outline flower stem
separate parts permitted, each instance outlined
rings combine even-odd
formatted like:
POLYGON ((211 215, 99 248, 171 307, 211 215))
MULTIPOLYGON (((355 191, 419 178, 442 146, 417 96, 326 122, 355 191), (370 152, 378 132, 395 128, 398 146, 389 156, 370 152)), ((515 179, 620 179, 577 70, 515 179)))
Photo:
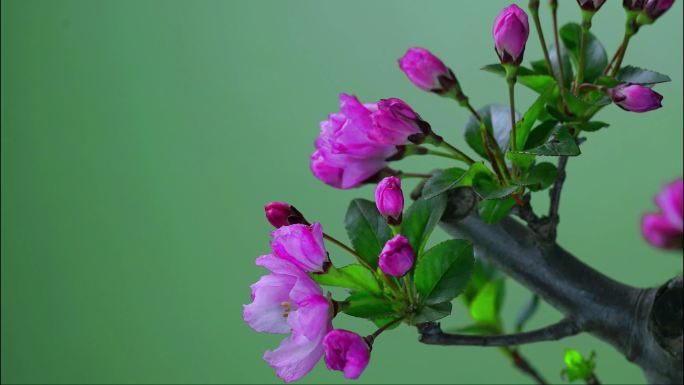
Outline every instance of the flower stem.
POLYGON ((574 85, 575 94, 577 94, 579 86, 584 80, 585 53, 586 47, 586 43, 591 25, 594 12, 583 11, 582 14, 583 19, 581 28, 580 45, 578 67, 577 73, 574 85))
POLYGON ((427 154, 438 156, 451 159, 458 160, 462 160, 462 159, 456 156, 449 153, 428 149, 426 153, 427 154))
POLYGON ((376 338, 386 330, 398 323, 402 321, 405 318, 401 317, 389 322, 378 329, 373 333, 369 335, 364 338, 370 347, 373 343, 376 338))
POLYGON ((539 3, 535 2, 536 6, 534 8, 531 4, 529 10, 532 14, 537 33, 539 38, 547 68, 550 75, 553 76, 553 69, 548 50, 541 24, 538 11, 538 7, 539 3))
POLYGON ((558 75, 557 82, 559 86, 560 92, 560 99, 563 106, 564 110, 566 110, 565 94, 565 87, 564 82, 565 78, 561 53, 561 49, 560 45, 558 32, 557 11, 558 3, 557 5, 557 0, 550 0, 549 3, 551 8, 552 18, 552 22, 554 39, 554 43, 556 52, 556 56, 558 67, 558 75))
POLYGON ((416 299, 414 295, 413 289, 413 285, 410 277, 408 273, 402 278, 404 285, 404 289, 406 293, 407 297, 409 301, 412 305, 416 305, 416 299))
POLYGON ((450 152, 453 153, 456 159, 463 161, 469 165, 475 163, 475 161, 464 153, 452 145, 447 142, 443 140, 437 145, 440 147, 444 148, 450 152))
POLYGON ((501 150, 496 141, 487 129, 485 124, 480 115, 472 106, 468 101, 465 106, 480 125, 481 141, 482 139, 483 146, 493 168, 501 184, 506 186, 508 178, 508 171, 505 164, 501 150))
POLYGON ((348 252, 354 256, 358 261, 361 264, 372 272, 375 272, 375 269, 366 262, 364 258, 360 256, 357 252, 347 245, 328 234, 324 233, 323 235, 325 239, 335 244, 348 252))
POLYGON ((402 178, 428 178, 432 177, 432 174, 418 173, 410 173, 401 171, 399 174, 399 177, 402 178))
POLYGON ((615 64, 612 69, 611 75, 612 77, 616 76, 621 67, 627 48, 633 34, 626 33, 624 38, 616 54, 616 60, 615 64))

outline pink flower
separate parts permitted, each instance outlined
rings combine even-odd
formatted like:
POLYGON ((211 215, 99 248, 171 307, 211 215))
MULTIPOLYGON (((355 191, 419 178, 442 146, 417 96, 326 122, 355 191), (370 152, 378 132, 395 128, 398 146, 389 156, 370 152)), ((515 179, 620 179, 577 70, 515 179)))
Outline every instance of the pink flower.
POLYGON ((376 205, 380 214, 394 222, 391 224, 399 224, 404 206, 404 199, 400 179, 392 176, 383 179, 378 185, 375 191, 375 197, 376 205))
POLYGON ((644 11, 650 20, 655 20, 661 16, 671 8, 675 0, 647 0, 644 6, 644 11))
POLYGON ((633 84, 622 84, 608 90, 608 92, 614 102, 621 108, 627 111, 636 112, 645 112, 657 109, 662 107, 661 101, 662 103, 663 96, 654 91, 650 88, 645 86, 633 84))
POLYGON ((660 213, 650 213, 643 216, 642 223, 642 233, 647 241, 655 247, 667 249, 678 249, 682 247, 683 233, 684 229, 683 220, 683 204, 684 186, 683 181, 681 178, 668 185, 656 196, 655 200, 660 209, 660 213))
POLYGON ((368 133, 371 140, 380 143, 390 145, 404 145, 410 143, 409 138, 421 141, 423 136, 421 126, 423 123, 418 114, 413 111, 410 106, 398 98, 381 99, 377 104, 377 109, 371 115, 373 125, 368 133))
POLYGON ((327 366, 330 370, 338 370, 344 372, 344 376, 348 379, 357 379, 361 374, 368 364, 370 357, 370 349, 364 338, 353 332, 339 329, 329 331, 323 341, 325 353, 324 359, 327 366))
POLYGON ((605 0, 577 0, 578 3, 583 10, 594 11, 598 11, 605 2, 605 0))
POLYGON ((414 259, 414 253, 411 247, 409 240, 399 233, 393 238, 387 241, 379 257, 379 267, 385 274, 397 277, 401 277, 402 276, 413 267, 414 259))
POLYGON ((493 28, 493 35, 495 43, 495 49, 502 63, 511 63, 517 65, 521 63, 529 33, 529 27, 527 14, 520 8, 517 5, 513 4, 503 10, 496 19, 493 28))
POLYGON ((440 59, 435 56, 427 49, 417 47, 408 49, 404 56, 399 59, 399 66, 413 84, 426 91, 437 91, 443 88, 439 77, 449 78, 453 77, 451 72, 440 59))
POLYGON ((328 260, 328 256, 324 244, 322 227, 319 223, 315 223, 309 226, 302 224, 295 224, 278 228, 271 233, 272 237, 271 246, 275 255, 291 262, 298 267, 307 272, 320 272, 324 271, 324 266, 328 260))
POLYGON ((291 331, 291 335, 282 341, 279 347, 264 354, 265 361, 275 369, 278 376, 287 382, 298 380, 310 372, 320 359, 324 351, 322 343, 324 337, 332 327, 328 301, 323 295, 321 288, 303 271, 288 261, 272 255, 258 257, 256 264, 270 270, 271 274, 264 276, 252 286, 252 303, 244 305, 243 318, 248 325, 258 332, 277 333, 285 334, 291 331))
POLYGON ((315 142, 316 150, 310 158, 311 170, 318 179, 331 186, 344 189, 356 187, 379 172, 387 166, 387 159, 397 152, 396 146, 375 141, 368 136, 373 128, 372 112, 377 110, 377 104, 361 104, 355 97, 345 94, 340 94, 340 112, 329 115, 329 119, 320 123, 321 133, 315 142))

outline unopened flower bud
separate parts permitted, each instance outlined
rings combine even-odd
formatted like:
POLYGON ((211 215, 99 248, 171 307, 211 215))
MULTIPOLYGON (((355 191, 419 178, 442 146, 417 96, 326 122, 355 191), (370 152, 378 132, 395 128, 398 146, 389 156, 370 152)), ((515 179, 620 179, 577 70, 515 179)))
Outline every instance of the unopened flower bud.
POLYGON ((608 92, 614 103, 624 110, 635 112, 645 112, 657 109, 663 106, 661 103, 663 96, 654 91, 650 88, 645 86, 633 84, 622 84, 608 90, 608 92))
POLYGON ((493 28, 493 36, 495 44, 495 49, 499 57, 502 64, 508 64, 519 65, 522 61, 526 43, 529 35, 529 27, 527 14, 520 8, 516 5, 512 4, 501 12, 496 19, 493 28))
POLYGON ((404 199, 401 187, 401 179, 391 176, 383 179, 377 186, 375 192, 375 197, 376 205, 380 214, 387 218, 390 224, 398 224, 401 222, 401 218, 404 205, 404 199))
POLYGON ((357 379, 362 373, 368 364, 370 357, 370 348, 364 338, 353 332, 340 329, 334 329, 327 333, 323 340, 323 346, 325 354, 324 359, 327 367, 331 370, 335 370, 342 371, 347 379, 357 379))
POLYGON ((419 47, 409 49, 403 57, 399 59, 399 66, 413 84, 422 89, 440 94, 453 93, 455 94, 460 93, 460 87, 456 78, 452 71, 437 57, 428 50, 419 47))
POLYGON ((308 224, 301 213, 293 206, 284 202, 271 202, 264 207, 267 220, 275 227, 277 228, 288 225, 301 223, 308 224))
POLYGON ((640 19, 640 21, 646 21, 645 24, 651 22, 651 23, 657 19, 670 9, 674 3, 674 0, 647 0, 643 8, 643 15, 646 15, 647 20, 640 19))
POLYGON ((643 9, 646 0, 623 0, 623 7, 628 10, 633 11, 639 11, 643 9))
POLYGON ((411 107, 400 99, 394 98, 380 100, 377 104, 376 110, 371 115, 373 124, 368 134, 370 139, 378 143, 396 145, 405 145, 411 142, 421 142, 427 133, 423 130, 429 131, 429 127, 411 107))
POLYGON ((379 267, 385 274, 396 277, 401 277, 412 268, 415 258, 412 248, 408 239, 399 233, 393 238, 387 241, 379 257, 379 267))
POLYGON ((577 0, 578 3, 583 10, 595 12, 599 10, 602 7, 606 0, 577 0))

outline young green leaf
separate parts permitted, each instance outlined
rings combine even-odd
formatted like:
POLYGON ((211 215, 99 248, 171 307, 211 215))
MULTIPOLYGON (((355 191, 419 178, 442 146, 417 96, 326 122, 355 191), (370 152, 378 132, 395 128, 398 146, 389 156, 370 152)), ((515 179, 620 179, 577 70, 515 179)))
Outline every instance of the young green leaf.
POLYGON ((473 247, 469 242, 462 240, 448 240, 437 245, 426 251, 424 255, 417 262, 414 273, 415 285, 421 297, 422 302, 428 304, 434 304, 451 300, 463 291, 467 285, 473 268, 473 247))
POLYGON ((595 362, 595 354, 593 351, 589 358, 585 359, 579 352, 573 349, 566 349, 564 357, 564 361, 567 367, 562 372, 562 374, 568 381, 573 382, 577 380, 587 380, 594 376, 593 373, 596 365, 595 362))
POLYGON ((452 168, 441 170, 431 177, 426 183, 423 190, 423 196, 425 199, 429 199, 444 192, 453 188, 465 186, 472 186, 475 178, 481 175, 489 176, 494 174, 481 162, 477 162, 472 164, 467 171, 460 168, 452 168))
POLYGON ((347 314, 356 317, 370 319, 380 319, 390 317, 396 313, 392 303, 382 297, 378 297, 367 293, 353 293, 345 300, 342 306, 342 311, 347 314))
POLYGON ((558 156, 562 155, 573 156, 578 156, 581 152, 575 140, 569 132, 567 128, 563 126, 554 129, 547 142, 540 146, 518 152, 538 155, 551 156, 558 156))
POLYGON ((518 121, 516 125, 517 144, 519 148, 523 148, 527 140, 533 125, 536 121, 544 109, 545 104, 551 97, 551 95, 558 93, 558 89, 555 83, 545 91, 539 97, 531 106, 525 114, 522 120, 518 121))
POLYGON ((331 266, 325 274, 311 274, 314 281, 322 285, 346 288, 360 292, 364 292, 376 295, 381 295, 382 291, 373 273, 360 264, 353 264, 338 268, 331 266))
POLYGON ((516 203, 515 199, 511 196, 501 199, 490 199, 481 201, 479 205, 479 215, 486 223, 491 224, 498 223, 502 219, 507 216, 516 203))
POLYGON ((440 194, 428 199, 422 198, 415 201, 405 212, 401 227, 401 233, 408 238, 416 255, 420 255, 430 235, 440 219, 446 207, 446 198, 445 194, 440 194))
POLYGON ((498 279, 489 282, 481 289, 471 303, 469 308, 471 317, 479 323, 493 325, 499 325, 500 321, 499 315, 505 293, 504 279, 498 279))
POLYGON ((349 237, 357 253, 372 267, 377 267, 378 257, 384 245, 392 236, 391 230, 384 219, 377 210, 375 203, 364 199, 355 199, 350 202, 345 219, 345 226, 349 237))
POLYGON ((451 302, 443 302, 424 306, 418 313, 413 316, 411 320, 410 320, 412 324, 417 324, 427 322, 435 321, 445 317, 451 314, 452 305, 451 302))
MULTIPOLYGON (((591 83, 601 76, 608 63, 607 54, 604 47, 596 37, 588 31, 584 49, 584 82, 591 83)), ((576 68, 579 64, 580 50, 581 41, 582 27, 576 23, 569 23, 560 28, 559 33, 562 43, 568 50, 576 68)))
POLYGON ((518 182, 519 185, 527 186, 532 191, 539 191, 547 188, 555 182, 557 175, 557 168, 554 164, 547 162, 542 162, 532 167, 527 175, 518 182))
POLYGON ((571 126, 578 129, 582 131, 590 132, 597 131, 600 129, 611 126, 607 123, 598 121, 591 121, 593 122, 589 122, 573 124, 571 126))
POLYGON ((653 71, 629 65, 628 66, 622 67, 616 76, 616 79, 624 83, 629 83, 645 85, 651 85, 671 81, 670 77, 666 75, 653 71))

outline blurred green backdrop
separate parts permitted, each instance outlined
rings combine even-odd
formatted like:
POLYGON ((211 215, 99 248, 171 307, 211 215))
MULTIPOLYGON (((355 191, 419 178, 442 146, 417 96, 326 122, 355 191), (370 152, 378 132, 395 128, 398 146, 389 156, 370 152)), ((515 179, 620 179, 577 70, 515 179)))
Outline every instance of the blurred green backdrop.
MULTIPOLYGON (((268 251, 269 228, 261 206, 272 199, 290 201, 333 234, 344 236, 342 220, 349 198, 373 194, 370 187, 349 191, 334 191, 313 179, 307 161, 321 119, 337 108, 337 94, 346 90, 365 100, 394 96, 405 99, 451 141, 465 147, 460 133, 468 115, 451 101, 420 91, 410 84, 395 63, 408 46, 426 46, 444 59, 456 72, 475 105, 507 101, 503 80, 478 69, 496 60, 490 35, 492 20, 507 1, 64 1, 2 0, 2 383, 278 383, 272 369, 261 360, 263 350, 277 346, 280 336, 254 334, 241 320, 241 305, 249 301, 249 286, 264 272, 252 264, 255 257, 268 251)), ((625 62, 668 73, 674 81, 657 87, 664 96, 665 108, 648 114, 629 114, 611 105, 599 117, 613 126, 590 136, 581 157, 570 161, 562 208, 561 243, 594 267, 634 285, 655 285, 681 271, 681 257, 648 248, 637 231, 641 213, 653 209, 652 196, 662 184, 682 174, 682 2, 651 27, 644 28, 631 45, 625 62)), ((403 327, 378 339, 371 363, 359 383, 525 383, 529 380, 515 371, 495 349, 471 347, 430 347, 417 344, 415 330, 403 327)), ((550 381, 559 381, 564 347, 598 351, 598 376, 606 383, 643 383, 640 371, 607 345, 586 335, 561 341, 527 346, 522 350, 550 381)), ((594 30, 612 55, 624 30, 621 1, 609 1, 594 19, 594 30)), ((529 293, 511 283, 505 308, 510 324, 529 293)), ((343 382, 340 373, 326 371, 322 362, 303 383, 343 382)), ((418 171, 446 165, 445 160, 405 160, 404 170, 418 171)), ((579 20, 579 10, 573 0, 561 1, 561 21, 579 20)), ((335 325, 370 333, 371 324, 343 317, 335 325)), ((529 326, 541 326, 559 315, 545 306, 529 326)), ((454 316, 443 322, 448 327, 467 323, 462 306, 455 306, 454 316)), ((526 53, 527 62, 541 54, 534 32, 526 53)), ((519 86, 518 105, 525 109, 534 96, 519 86)), ((536 199, 538 208, 545 209, 546 193, 536 199)), ((348 257, 331 247, 337 261, 348 257)), ((542 6, 542 18, 548 23, 548 10, 542 6)))

